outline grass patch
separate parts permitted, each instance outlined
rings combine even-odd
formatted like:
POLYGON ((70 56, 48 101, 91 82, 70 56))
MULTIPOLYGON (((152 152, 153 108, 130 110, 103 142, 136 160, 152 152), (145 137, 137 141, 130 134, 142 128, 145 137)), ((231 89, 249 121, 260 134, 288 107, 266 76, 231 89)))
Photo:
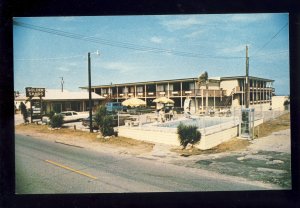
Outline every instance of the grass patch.
POLYGON ((191 149, 185 149, 175 148, 171 149, 171 151, 176 152, 182 155, 183 156, 187 156, 205 154, 212 154, 224 152, 228 152, 232 151, 245 149, 250 143, 248 140, 244 140, 236 138, 234 138, 217 146, 213 148, 206 150, 201 150, 195 147, 191 149))
POLYGON ((267 122, 263 123, 258 126, 254 128, 254 136, 255 134, 258 138, 267 136, 275 132, 288 129, 290 128, 290 113, 286 113, 286 114, 280 116, 274 119, 267 122))
MULTIPOLYGON (((175 152, 183 156, 187 157, 192 155, 209 154, 228 152, 246 149, 250 144, 251 143, 247 140, 235 138, 234 138, 230 140, 210 149, 206 150, 201 150, 195 147, 191 149, 187 150, 188 149, 174 148, 170 150, 173 152, 175 152)), ((289 113, 282 115, 270 121, 264 123, 256 127, 255 128, 255 135, 258 135, 259 138, 267 136, 275 132, 287 129, 291 128, 290 127, 290 113, 289 113)))
POLYGON ((33 136, 39 136, 43 137, 59 139, 60 138, 76 138, 88 141, 103 143, 116 146, 125 147, 134 147, 141 148, 147 150, 149 149, 149 151, 153 148, 154 144, 129 138, 123 137, 113 137, 109 139, 99 138, 97 138, 98 133, 92 133, 78 130, 76 131, 72 129, 64 127, 55 130, 51 130, 49 126, 45 125, 27 124, 28 125, 22 124, 20 125, 15 126, 15 129, 16 133, 25 134, 30 134, 33 136))

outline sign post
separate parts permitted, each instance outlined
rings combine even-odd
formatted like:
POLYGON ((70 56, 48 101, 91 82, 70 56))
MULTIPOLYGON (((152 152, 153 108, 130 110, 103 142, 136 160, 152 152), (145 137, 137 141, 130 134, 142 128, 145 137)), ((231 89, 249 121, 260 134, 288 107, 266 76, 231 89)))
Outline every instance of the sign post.
POLYGON ((29 97, 30 101, 30 106, 31 124, 33 121, 33 117, 36 118, 42 118, 42 97, 45 97, 45 88, 38 88, 26 87, 26 97, 29 97), (33 101, 32 97, 39 97, 39 100, 37 100, 33 101))

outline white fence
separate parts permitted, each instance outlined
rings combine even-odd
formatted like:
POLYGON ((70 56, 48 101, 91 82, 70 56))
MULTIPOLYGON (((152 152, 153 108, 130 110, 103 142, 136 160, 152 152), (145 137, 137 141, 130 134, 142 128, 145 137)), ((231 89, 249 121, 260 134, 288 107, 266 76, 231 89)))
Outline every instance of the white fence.
MULTIPOLYGON (((201 149, 208 149, 213 147, 238 135, 239 133, 239 126, 241 119, 241 108, 237 109, 233 109, 231 112, 231 116, 228 117, 224 116, 219 117, 217 115, 213 117, 207 116, 195 116, 189 119, 183 118, 176 119, 175 121, 168 121, 162 125, 152 124, 147 123, 143 125, 132 127, 128 127, 124 126, 119 128, 119 135, 145 141, 163 143, 171 145, 178 145, 177 125, 181 121, 188 125, 193 122, 198 126, 201 133, 203 137, 202 137, 199 145, 196 145, 201 149)), ((289 112, 289 109, 285 110, 282 108, 277 108, 279 109, 265 110, 255 109, 255 126, 267 121, 275 118, 289 112)))

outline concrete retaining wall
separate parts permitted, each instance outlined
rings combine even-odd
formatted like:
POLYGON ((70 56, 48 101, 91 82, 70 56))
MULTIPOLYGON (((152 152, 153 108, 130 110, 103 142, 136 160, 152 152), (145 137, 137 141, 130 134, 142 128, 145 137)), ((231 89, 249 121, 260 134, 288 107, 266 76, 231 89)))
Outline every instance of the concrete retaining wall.
MULTIPOLYGON (((179 146, 180 144, 178 138, 178 133, 170 131, 169 132, 161 131, 147 130, 137 127, 119 127, 118 134, 120 136, 131 138, 133 139, 146 141, 154 143, 160 143, 170 145, 179 146)), ((230 128, 224 129, 218 132, 207 134, 206 135, 202 133, 202 137, 199 144, 195 146, 199 148, 199 149, 204 150, 212 148, 218 145, 235 137, 239 135, 239 125, 230 128)), ((263 119, 259 119, 254 122, 254 127, 262 123, 263 123, 263 119)))
POLYGON ((121 136, 131 138, 133 139, 146 141, 156 143, 160 143, 170 145, 174 145, 179 146, 179 142, 177 137, 177 133, 169 132, 152 131, 139 129, 139 127, 128 128, 124 127, 120 127, 118 130, 118 135, 121 136))
POLYGON ((203 150, 212 148, 222 143, 231 139, 232 138, 237 136, 238 134, 238 126, 237 126, 211 134, 202 136, 200 143, 195 147, 199 147, 198 148, 203 150))
MULTIPOLYGON (((119 129, 119 136, 121 136, 131 138, 138 140, 141 140, 156 143, 160 143, 170 145, 179 146, 178 134, 173 132, 166 132, 150 131, 137 128, 128 128, 122 127, 120 128, 119 129)), ((208 135, 202 135, 202 137, 199 144, 195 145, 200 149, 205 150, 205 149, 209 149, 222 143, 236 136, 237 136, 238 128, 237 126, 232 128, 224 130, 223 131, 208 135)))

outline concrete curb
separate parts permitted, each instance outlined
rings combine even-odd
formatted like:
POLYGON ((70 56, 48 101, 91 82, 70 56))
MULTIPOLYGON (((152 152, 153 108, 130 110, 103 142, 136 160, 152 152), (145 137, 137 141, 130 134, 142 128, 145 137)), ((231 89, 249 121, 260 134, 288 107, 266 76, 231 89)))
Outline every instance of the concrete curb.
POLYGON ((85 148, 82 146, 80 146, 72 144, 66 143, 61 141, 55 140, 55 143, 63 144, 64 145, 71 146, 79 148, 85 148))

